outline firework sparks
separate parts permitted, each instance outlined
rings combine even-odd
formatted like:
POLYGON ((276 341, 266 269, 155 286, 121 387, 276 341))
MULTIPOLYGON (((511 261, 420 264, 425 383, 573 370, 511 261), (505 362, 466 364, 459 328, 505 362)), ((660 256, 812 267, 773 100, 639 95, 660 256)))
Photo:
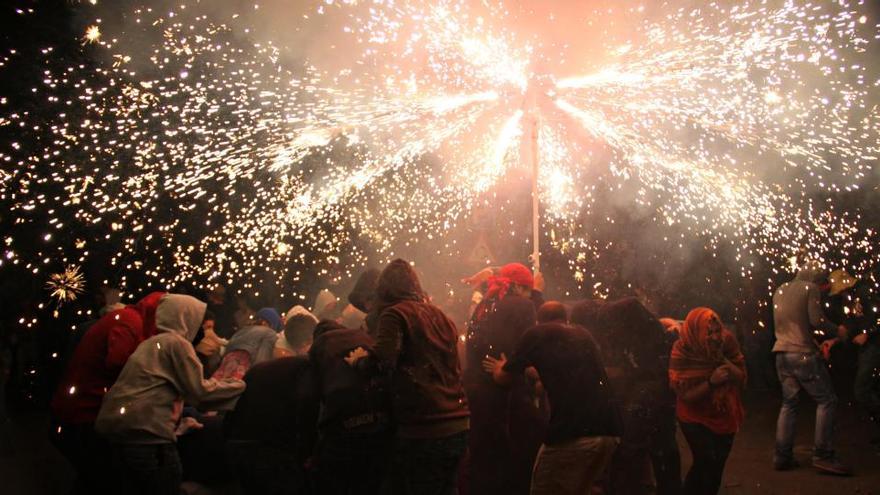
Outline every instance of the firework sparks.
POLYGON ((50 296, 56 299, 58 307, 67 302, 75 301, 85 288, 85 279, 78 266, 68 266, 63 272, 51 274, 47 283, 46 287, 50 292, 50 296))
MULTIPOLYGON (((466 2, 449 1, 400 5, 329 2, 302 22, 327 14, 346 19, 343 34, 354 40, 347 67, 330 70, 309 59, 303 66, 285 67, 274 44, 247 40, 250 28, 242 18, 213 19, 193 3, 165 13, 141 8, 125 18, 133 25, 89 27, 84 38, 113 62, 46 71, 42 89, 52 117, 13 110, 0 117, 1 125, 41 134, 39 147, 21 149, 17 141, 1 154, 0 193, 15 216, 43 211, 59 231, 78 225, 103 232, 95 241, 118 246, 109 263, 124 272, 137 269, 162 285, 191 280, 258 283, 268 279, 296 281, 303 267, 340 268, 342 251, 353 265, 365 263, 370 251, 387 256, 395 247, 451 232, 511 169, 523 168, 523 126, 536 121, 541 171, 539 192, 552 245, 571 258, 572 273, 579 284, 596 289, 583 264, 600 253, 582 219, 589 218, 600 184, 619 191, 623 183, 636 183, 633 204, 649 209, 659 225, 682 226, 714 248, 727 241, 735 245, 737 260, 756 254, 783 268, 792 253, 804 249, 821 256, 836 248, 836 262, 858 273, 877 261, 875 232, 860 227, 859 212, 830 212, 809 200, 808 191, 844 192, 856 189, 874 169, 879 150, 875 74, 870 73, 865 51, 877 36, 860 3, 819 6, 791 1, 777 8, 747 4, 675 10, 664 18, 645 20, 634 39, 606 47, 613 59, 598 68, 553 77, 535 74, 534 66, 558 55, 469 13, 466 2), (156 40, 146 56, 126 52, 126 34, 136 25, 156 40), (608 148, 606 161, 591 156, 597 146, 608 148), (352 246, 355 238, 370 240, 369 249, 352 246), (69 103, 62 89, 80 96, 69 103)), ((55 256, 65 263, 84 263, 93 242, 78 238, 70 247, 57 235, 55 256)), ((507 12, 499 4, 485 18, 505 19, 507 12)), ((752 275, 744 262, 742 276, 752 275)))
POLYGON ((84 37, 84 41, 87 43, 95 43, 99 41, 101 37, 101 33, 100 28, 96 25, 90 25, 86 30, 84 37))

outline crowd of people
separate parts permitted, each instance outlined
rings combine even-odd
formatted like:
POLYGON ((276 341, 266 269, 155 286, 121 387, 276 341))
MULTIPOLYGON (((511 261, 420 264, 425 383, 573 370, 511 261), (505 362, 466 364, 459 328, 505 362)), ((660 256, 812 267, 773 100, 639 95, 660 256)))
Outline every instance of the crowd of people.
MULTIPOLYGON (((79 336, 51 405, 53 442, 77 470, 77 493, 179 494, 185 479, 237 487, 246 494, 416 494, 420 495, 613 494, 715 494, 720 488, 727 458, 745 417, 742 394, 747 379, 745 360, 736 337, 712 308, 694 307, 683 320, 657 317, 636 298, 573 302, 543 301, 543 277, 518 263, 486 269, 463 281, 476 290, 466 321, 458 324, 428 296, 411 264, 398 258, 383 269, 362 272, 342 311, 334 295, 322 290, 311 310, 296 305, 283 315, 271 307, 241 314, 223 305, 226 295, 215 289, 205 303, 189 295, 154 292, 133 305, 112 307, 79 336), (694 459, 684 479, 676 436, 680 428, 694 459)), ((807 263, 794 280, 778 288, 773 299, 776 344, 773 349, 783 396, 773 466, 778 471, 798 467, 792 449, 798 393, 802 388, 818 403, 813 467, 828 473, 850 474, 831 444, 836 399, 823 358, 834 344, 847 338, 862 348, 856 387, 857 396, 875 419, 879 414, 877 310, 853 278, 838 270, 829 279, 817 264, 807 263), (840 324, 833 324, 825 314, 821 285, 826 283, 841 309, 840 324), (836 336, 820 344, 816 338, 824 332, 836 336)))

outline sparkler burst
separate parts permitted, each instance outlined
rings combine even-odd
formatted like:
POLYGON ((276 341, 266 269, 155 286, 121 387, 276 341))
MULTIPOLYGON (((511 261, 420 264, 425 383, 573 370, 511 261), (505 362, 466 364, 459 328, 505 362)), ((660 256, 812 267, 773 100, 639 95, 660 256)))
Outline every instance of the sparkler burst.
MULTIPOLYGON (((840 212, 811 200, 811 191, 854 191, 874 172, 878 148, 877 78, 866 62, 879 34, 860 2, 711 5, 697 10, 675 9, 662 18, 647 18, 627 41, 609 40, 600 64, 554 45, 502 28, 510 14, 502 4, 476 7, 450 0, 396 5, 385 2, 323 2, 299 22, 305 25, 341 19, 340 45, 347 46, 344 68, 315 60, 288 64, 284 46, 254 40, 243 16, 209 16, 198 2, 170 10, 138 9, 125 16, 127 24, 87 28, 85 49, 98 63, 46 71, 40 92, 45 98, 46 112, 21 111, 6 105, 0 123, 35 138, 33 146, 13 142, 0 155, 0 197, 16 219, 43 212, 51 229, 84 228, 93 238, 53 246, 22 263, 36 267, 48 253, 66 263, 84 263, 94 242, 116 245, 110 264, 125 273, 138 270, 165 286, 192 280, 242 282, 246 288, 267 281, 296 282, 307 267, 345 275, 372 256, 390 257, 398 246, 428 240, 445 242, 438 250, 461 248, 445 236, 491 199, 494 187, 515 169, 528 170, 528 146, 538 146, 543 229, 553 247, 569 255, 573 278, 585 288, 595 285, 583 275, 602 250, 586 228, 599 188, 635 190, 631 203, 650 210, 657 222, 705 238, 710 248, 732 243, 744 277, 751 276, 750 257, 766 258, 783 270, 790 255, 804 249, 859 274, 877 262, 876 233, 861 226, 859 211, 840 212), (556 58, 572 59, 562 70, 556 58)), ((63 289, 58 301, 75 298, 75 285, 63 289)))
POLYGON ((50 292, 50 296, 56 299, 58 306, 60 306, 64 303, 73 301, 85 290, 85 279, 78 266, 68 266, 65 270, 59 273, 51 274, 47 283, 46 287, 50 292))

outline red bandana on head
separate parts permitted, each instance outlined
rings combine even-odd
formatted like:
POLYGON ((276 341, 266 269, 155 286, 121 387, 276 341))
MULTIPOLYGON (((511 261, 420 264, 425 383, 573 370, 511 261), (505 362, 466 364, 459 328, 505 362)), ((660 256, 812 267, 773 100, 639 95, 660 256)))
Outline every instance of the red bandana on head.
POLYGON ((511 263, 502 267, 498 276, 491 277, 488 281, 488 290, 485 298, 490 299, 496 296, 499 300, 504 298, 507 294, 511 285, 515 284, 528 287, 530 290, 534 285, 534 278, 530 269, 519 263, 511 263))

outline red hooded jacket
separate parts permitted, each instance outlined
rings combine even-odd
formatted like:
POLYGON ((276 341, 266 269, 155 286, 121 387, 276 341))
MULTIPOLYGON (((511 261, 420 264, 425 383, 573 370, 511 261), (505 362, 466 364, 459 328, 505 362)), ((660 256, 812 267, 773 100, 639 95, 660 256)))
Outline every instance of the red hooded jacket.
POLYGON ((75 349, 50 405, 53 414, 59 422, 73 424, 94 423, 104 395, 115 381, 129 357, 141 342, 157 333, 155 316, 157 307, 165 292, 153 292, 136 304, 108 313, 88 329, 75 349))

